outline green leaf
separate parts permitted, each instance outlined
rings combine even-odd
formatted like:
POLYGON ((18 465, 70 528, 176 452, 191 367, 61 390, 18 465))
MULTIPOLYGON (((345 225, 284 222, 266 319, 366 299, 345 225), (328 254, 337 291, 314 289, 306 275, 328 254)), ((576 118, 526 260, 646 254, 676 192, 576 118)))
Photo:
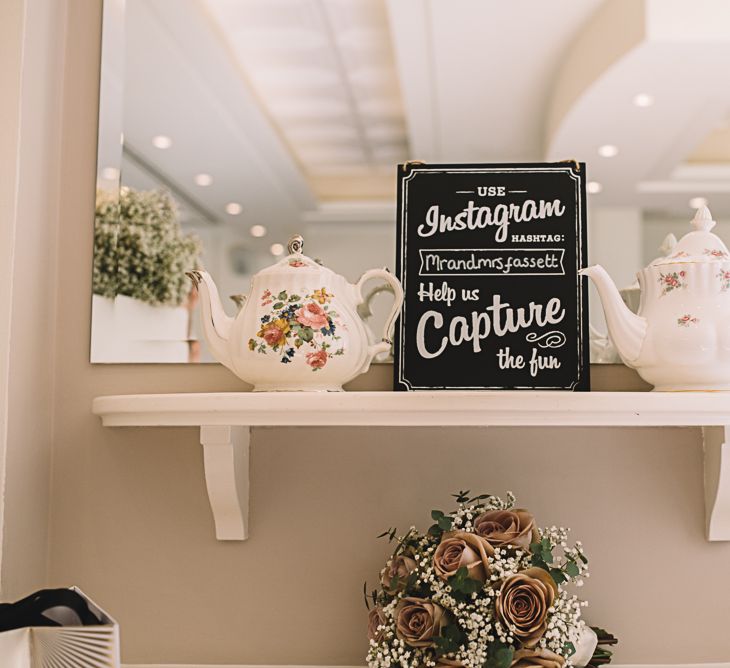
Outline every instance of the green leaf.
POLYGON ((470 595, 479 591, 482 589, 483 585, 480 581, 475 579, 467 578, 461 585, 461 591, 466 594, 470 595))
POLYGON ((577 565, 574 561, 569 561, 565 567, 565 571, 569 577, 577 577, 580 573, 579 567, 577 565))
POLYGON ((572 656, 575 652, 576 650, 574 644, 566 641, 563 646, 563 656, 568 657, 572 656))
POLYGON ((456 499, 458 503, 462 504, 468 502, 469 498, 470 490, 460 490, 458 493, 450 495, 456 499))
POLYGON ((543 568, 546 570, 550 570, 547 566, 543 561, 539 555, 533 555, 532 559, 531 560, 531 565, 537 567, 543 568))
POLYGON ((462 566, 457 570, 455 574, 448 579, 448 583, 452 587, 452 591, 457 598, 463 598, 479 591, 484 587, 481 581, 470 578, 469 573, 467 568, 462 566))
POLYGON ((436 654, 440 656, 457 651, 460 645, 464 644, 465 637, 463 632, 457 625, 453 623, 446 626, 443 631, 441 636, 434 639, 437 647, 436 654))
POLYGON ((436 655, 440 657, 453 651, 457 648, 454 646, 452 641, 446 638, 442 637, 435 638, 436 648, 436 655))
POLYGON ((485 665, 486 668, 509 668, 512 662, 514 654, 514 648, 510 646, 499 643, 495 643, 489 653, 487 661, 485 665))
POLYGON ((453 522, 453 518, 449 517, 439 510, 431 510, 431 516, 433 520, 435 520, 441 530, 446 531, 450 530, 452 526, 453 522))
POLYGON ((273 305, 273 309, 277 310, 282 308, 285 305, 280 301, 278 302, 277 302, 273 305))
POLYGON ((494 495, 488 494, 480 494, 468 500, 468 503, 472 504, 471 503, 483 500, 485 500, 492 497, 494 495))
POLYGON ((298 295, 291 295, 289 298, 289 302, 294 302, 300 300, 300 296, 298 295))
POLYGON ((560 569, 556 568, 550 568, 549 572, 551 576, 557 585, 564 583, 567 579, 564 574, 560 569))
POLYGON ((286 300, 287 298, 287 293, 285 289, 284 291, 282 291, 277 295, 277 299, 282 300, 286 300))
POLYGON ((428 534, 436 537, 440 537, 443 532, 438 525, 439 524, 434 524, 430 526, 428 530, 428 534))
POLYGON ((311 342, 314 336, 314 330, 310 327, 302 327, 302 328, 299 334, 300 338, 306 342, 311 342))
POLYGON ((377 536, 377 538, 387 537, 389 538, 389 542, 392 541, 397 534, 397 528, 389 528, 389 529, 377 536))

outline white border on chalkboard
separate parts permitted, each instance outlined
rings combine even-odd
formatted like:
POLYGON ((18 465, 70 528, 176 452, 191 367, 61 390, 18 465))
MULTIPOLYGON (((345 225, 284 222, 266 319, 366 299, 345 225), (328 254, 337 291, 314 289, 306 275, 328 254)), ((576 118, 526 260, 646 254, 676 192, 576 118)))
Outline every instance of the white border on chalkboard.
MULTIPOLYGON (((580 177, 570 165, 534 168, 530 167, 501 167, 461 169, 452 167, 443 169, 419 168, 415 165, 410 167, 409 174, 401 180, 401 208, 399 212, 402 238, 399 250, 400 254, 400 265, 402 272, 402 284, 405 292, 407 281, 407 265, 405 260, 408 229, 405 223, 408 209, 408 194, 407 183, 418 174, 475 174, 519 172, 524 173, 547 173, 564 172, 575 181, 576 198, 575 221, 578 244, 576 256, 576 276, 580 268, 584 240, 581 227, 582 197, 580 185, 580 177)), ((576 380, 569 386, 554 385, 542 386, 516 386, 478 385, 438 386, 434 385, 422 386, 413 385, 403 374, 404 356, 404 331, 407 301, 404 301, 399 324, 398 381, 411 390, 447 389, 460 390, 500 390, 507 389, 530 390, 560 390, 571 391, 580 383, 584 364, 584 328, 582 288, 581 279, 576 280, 578 311, 577 326, 578 355, 576 380)))
POLYGON ((549 272, 520 272, 511 274, 507 274, 503 272, 485 272, 451 273, 436 272, 432 273, 419 272, 419 276, 444 277, 498 276, 512 276, 516 277, 523 276, 565 276, 565 271, 564 264, 565 249, 559 248, 532 248, 528 249, 506 248, 471 248, 467 249, 451 248, 443 249, 439 248, 419 249, 419 253, 421 265, 423 268, 423 258, 422 253, 427 252, 469 252, 490 251, 495 250, 503 252, 531 250, 529 251, 544 252, 553 251, 561 254, 560 263, 560 267, 561 271, 549 272))

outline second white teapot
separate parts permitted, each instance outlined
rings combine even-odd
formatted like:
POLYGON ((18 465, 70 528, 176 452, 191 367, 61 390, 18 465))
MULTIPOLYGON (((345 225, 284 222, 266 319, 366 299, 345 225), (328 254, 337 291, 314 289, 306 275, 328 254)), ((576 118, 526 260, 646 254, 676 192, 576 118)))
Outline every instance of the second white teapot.
POLYGON ((694 229, 683 237, 669 252, 667 256, 655 260, 637 274, 641 291, 638 313, 634 314, 627 308, 613 282, 603 268, 598 265, 582 270, 595 284, 599 292, 610 334, 623 361, 658 390, 674 391, 697 390, 730 390, 730 254, 721 239, 710 231, 716 225, 707 207, 700 207, 691 224, 694 229))

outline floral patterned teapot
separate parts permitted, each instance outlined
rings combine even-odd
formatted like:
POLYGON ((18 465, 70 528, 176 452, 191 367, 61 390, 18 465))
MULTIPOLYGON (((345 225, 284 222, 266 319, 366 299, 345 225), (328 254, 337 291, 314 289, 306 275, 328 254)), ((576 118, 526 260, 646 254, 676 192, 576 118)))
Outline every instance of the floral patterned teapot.
POLYGON ((241 307, 235 319, 225 315, 214 281, 207 272, 193 271, 188 274, 200 292, 202 328, 210 350, 215 358, 243 380, 254 385, 254 391, 340 391, 344 383, 367 371, 375 355, 390 349, 388 333, 403 303, 403 292, 399 281, 385 269, 370 269, 354 284, 302 254, 303 239, 296 235, 289 243, 287 257, 254 275, 248 297, 236 296, 241 307), (394 302, 384 327, 382 341, 370 343, 364 322, 356 310, 364 300, 362 289, 366 281, 379 277, 393 288, 394 302))
POLYGON ((624 303, 614 284, 604 269, 598 265, 581 270, 596 284, 603 307, 610 334, 624 363, 636 369, 640 376, 660 390, 730 390, 730 254, 724 243, 710 231, 715 225, 708 207, 700 207, 691 223, 694 230, 685 235, 665 257, 658 258, 637 274, 641 291, 638 313, 634 314, 624 303))

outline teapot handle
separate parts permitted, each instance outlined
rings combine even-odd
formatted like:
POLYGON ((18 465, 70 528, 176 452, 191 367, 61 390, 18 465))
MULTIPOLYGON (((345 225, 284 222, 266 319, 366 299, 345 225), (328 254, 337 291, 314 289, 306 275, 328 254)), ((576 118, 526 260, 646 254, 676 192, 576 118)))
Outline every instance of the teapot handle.
POLYGON ((368 368, 375 356, 390 349, 391 343, 389 336, 391 328, 402 307, 404 297, 402 287, 399 280, 386 268, 381 269, 372 269, 367 271, 363 274, 355 285, 356 293, 356 305, 362 304, 365 300, 362 291, 364 285, 369 279, 379 278, 383 280, 392 287, 394 295, 394 301, 384 325, 381 341, 372 345, 368 346, 368 353, 363 370, 359 373, 364 373, 368 368))

